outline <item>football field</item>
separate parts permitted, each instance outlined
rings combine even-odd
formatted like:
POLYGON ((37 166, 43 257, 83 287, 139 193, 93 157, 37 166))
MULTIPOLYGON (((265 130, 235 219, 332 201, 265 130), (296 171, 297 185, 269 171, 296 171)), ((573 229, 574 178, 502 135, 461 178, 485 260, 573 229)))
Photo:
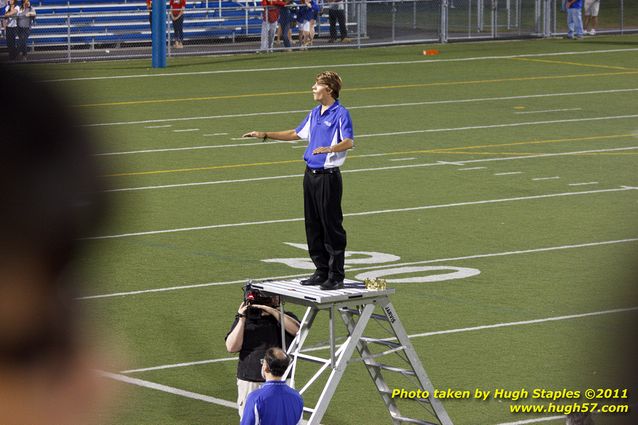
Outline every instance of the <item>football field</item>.
MULTIPOLYGON (((629 399, 596 401, 602 404, 635 406, 637 296, 638 212, 638 36, 600 36, 581 41, 545 40, 410 46, 174 59, 165 70, 150 70, 148 61, 45 65, 48 83, 71 95, 74 107, 102 142, 100 156, 113 207, 108 225, 92 239, 82 265, 91 278, 80 303, 110 334, 102 346, 106 353, 126 352, 125 366, 111 371, 126 397, 113 423, 121 425, 182 424, 238 424, 234 408, 236 356, 226 352, 224 340, 242 296, 245 280, 307 275, 313 271, 306 258, 302 192, 304 142, 245 140, 240 135, 251 130, 282 130, 296 127, 314 105, 311 90, 315 74, 324 70, 338 71, 344 82, 340 102, 349 109, 354 123, 355 145, 342 168, 344 225, 348 233, 347 278, 360 280, 372 275, 384 278, 397 293, 391 298, 435 388, 445 390, 545 390, 628 389, 629 399), (442 51, 439 56, 422 56, 422 50, 433 47, 442 51)), ((361 361, 351 363, 322 423, 329 425, 380 425, 392 423, 361 361)), ((549 404, 548 400, 491 400, 447 399, 442 403, 456 425, 563 424, 560 413, 510 413, 510 404, 549 404)), ((637 424, 635 415, 596 414, 596 424, 637 424)), ((311 342, 320 347, 324 341, 319 334, 311 342)), ((288 305, 300 317, 303 309, 288 305)), ((315 327, 327 327, 325 317, 315 327)))

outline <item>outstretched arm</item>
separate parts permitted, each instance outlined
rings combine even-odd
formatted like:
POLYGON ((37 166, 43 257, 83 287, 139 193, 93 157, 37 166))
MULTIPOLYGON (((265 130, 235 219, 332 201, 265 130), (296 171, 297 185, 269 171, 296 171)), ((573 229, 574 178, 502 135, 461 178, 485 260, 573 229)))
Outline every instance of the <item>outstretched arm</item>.
POLYGON ((270 139, 280 140, 285 141, 290 141, 299 140, 300 138, 294 129, 290 130, 274 132, 268 132, 252 131, 244 134, 242 137, 247 137, 260 138, 264 140, 269 138, 270 139))

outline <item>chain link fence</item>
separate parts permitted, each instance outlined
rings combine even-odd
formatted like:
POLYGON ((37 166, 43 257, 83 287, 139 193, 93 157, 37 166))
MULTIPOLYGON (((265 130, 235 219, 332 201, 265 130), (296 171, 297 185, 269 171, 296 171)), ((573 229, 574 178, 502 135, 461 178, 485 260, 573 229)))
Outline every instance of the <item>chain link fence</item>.
MULTIPOLYGON (((183 13, 183 43, 175 43, 171 8, 167 4, 167 50, 169 57, 188 55, 329 48, 341 48, 408 43, 441 42, 461 40, 564 36, 567 30, 565 13, 560 11, 561 0, 424 0, 404 1, 354 0, 318 3, 314 15, 298 4, 288 4, 285 11, 279 6, 262 6, 261 1, 205 1, 191 2, 187 0, 183 13), (282 27, 290 27, 290 44, 285 34, 277 34, 272 46, 261 44, 264 13, 276 22, 270 24, 271 30, 281 32, 282 27), (304 25, 304 16, 310 21, 304 25)), ((74 0, 50 0, 39 2, 33 1, 36 18, 22 20, 22 27, 28 20, 30 28, 11 29, 17 19, 6 17, 9 7, 3 6, 2 30, 0 44, 0 54, 10 55, 13 60, 64 61, 127 58, 146 58, 151 56, 150 1, 74 0), (24 54, 12 55, 11 46, 17 50, 22 39, 24 54)), ((598 34, 638 32, 638 0, 599 0, 601 4, 596 30, 598 34)), ((18 7, 26 0, 1 0, 16 3, 18 7)))

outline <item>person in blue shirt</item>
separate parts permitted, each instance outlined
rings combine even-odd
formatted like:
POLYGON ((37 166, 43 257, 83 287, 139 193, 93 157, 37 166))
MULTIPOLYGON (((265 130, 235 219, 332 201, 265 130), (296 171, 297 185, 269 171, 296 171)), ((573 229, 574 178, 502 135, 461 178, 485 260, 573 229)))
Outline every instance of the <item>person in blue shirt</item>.
POLYGON ((573 39, 575 34, 576 38, 580 39, 583 38, 583 31, 582 12, 583 0, 566 0, 565 6, 567 10, 567 17, 568 31, 567 38, 573 39))
POLYGON ((329 290, 343 288, 346 239, 346 232, 342 224, 343 218, 341 206, 342 190, 342 181, 339 167, 344 163, 348 150, 354 147, 354 137, 352 121, 348 110, 339 103, 338 99, 342 84, 342 80, 336 72, 326 71, 317 75, 312 89, 314 100, 320 104, 312 109, 297 128, 285 131, 273 132, 254 131, 244 134, 244 137, 268 138, 285 141, 292 141, 304 138, 308 140, 308 145, 304 153, 306 168, 303 180, 305 228, 309 254, 316 268, 315 272, 307 279, 301 281, 301 285, 320 285, 320 289, 329 290))
POLYGON ((266 351, 262 366, 262 374, 267 382, 259 389, 254 391, 248 396, 240 425, 296 425, 301 424, 303 413, 303 399, 299 393, 288 385, 282 378, 291 360, 281 348, 273 347, 266 351))
POLYGON ((312 43, 311 28, 311 24, 314 19, 316 13, 318 13, 320 9, 314 0, 302 0, 302 5, 299 9, 298 15, 299 29, 300 45, 303 47, 307 47, 312 43))

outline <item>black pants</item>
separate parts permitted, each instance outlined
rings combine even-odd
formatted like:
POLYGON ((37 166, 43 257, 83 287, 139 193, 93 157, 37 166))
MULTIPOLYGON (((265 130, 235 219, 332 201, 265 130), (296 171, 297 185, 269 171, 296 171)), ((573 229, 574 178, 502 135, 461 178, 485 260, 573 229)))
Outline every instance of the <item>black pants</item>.
POLYGON ((6 27, 6 37, 7 47, 9 55, 9 60, 16 60, 18 55, 16 39, 18 34, 18 27, 6 27))
POLYGON ((292 17, 288 8, 282 7, 280 10, 280 17, 278 21, 280 25, 281 29, 281 38, 283 41, 284 47, 291 48, 291 41, 288 35, 288 31, 290 28, 292 17))
POLYGON ((333 169, 333 173, 314 173, 306 168, 303 185, 304 191, 304 209, 306 234, 310 257, 315 265, 318 273, 334 280, 343 280, 345 275, 344 270, 344 265, 346 242, 346 232, 342 225, 343 218, 341 206, 342 190, 342 178, 338 169, 333 169))
POLYGON ((30 28, 28 27, 18 27, 18 52, 22 54, 22 55, 26 57, 27 55, 27 44, 28 38, 30 34, 30 28))
POLYGON ((173 21, 174 37, 175 41, 182 42, 183 40, 183 30, 184 14, 177 19, 173 21))
POLYGON ((341 41, 347 37, 347 31, 345 14, 344 10, 333 9, 329 9, 330 38, 332 40, 336 40, 337 36, 336 24, 338 20, 341 41))

